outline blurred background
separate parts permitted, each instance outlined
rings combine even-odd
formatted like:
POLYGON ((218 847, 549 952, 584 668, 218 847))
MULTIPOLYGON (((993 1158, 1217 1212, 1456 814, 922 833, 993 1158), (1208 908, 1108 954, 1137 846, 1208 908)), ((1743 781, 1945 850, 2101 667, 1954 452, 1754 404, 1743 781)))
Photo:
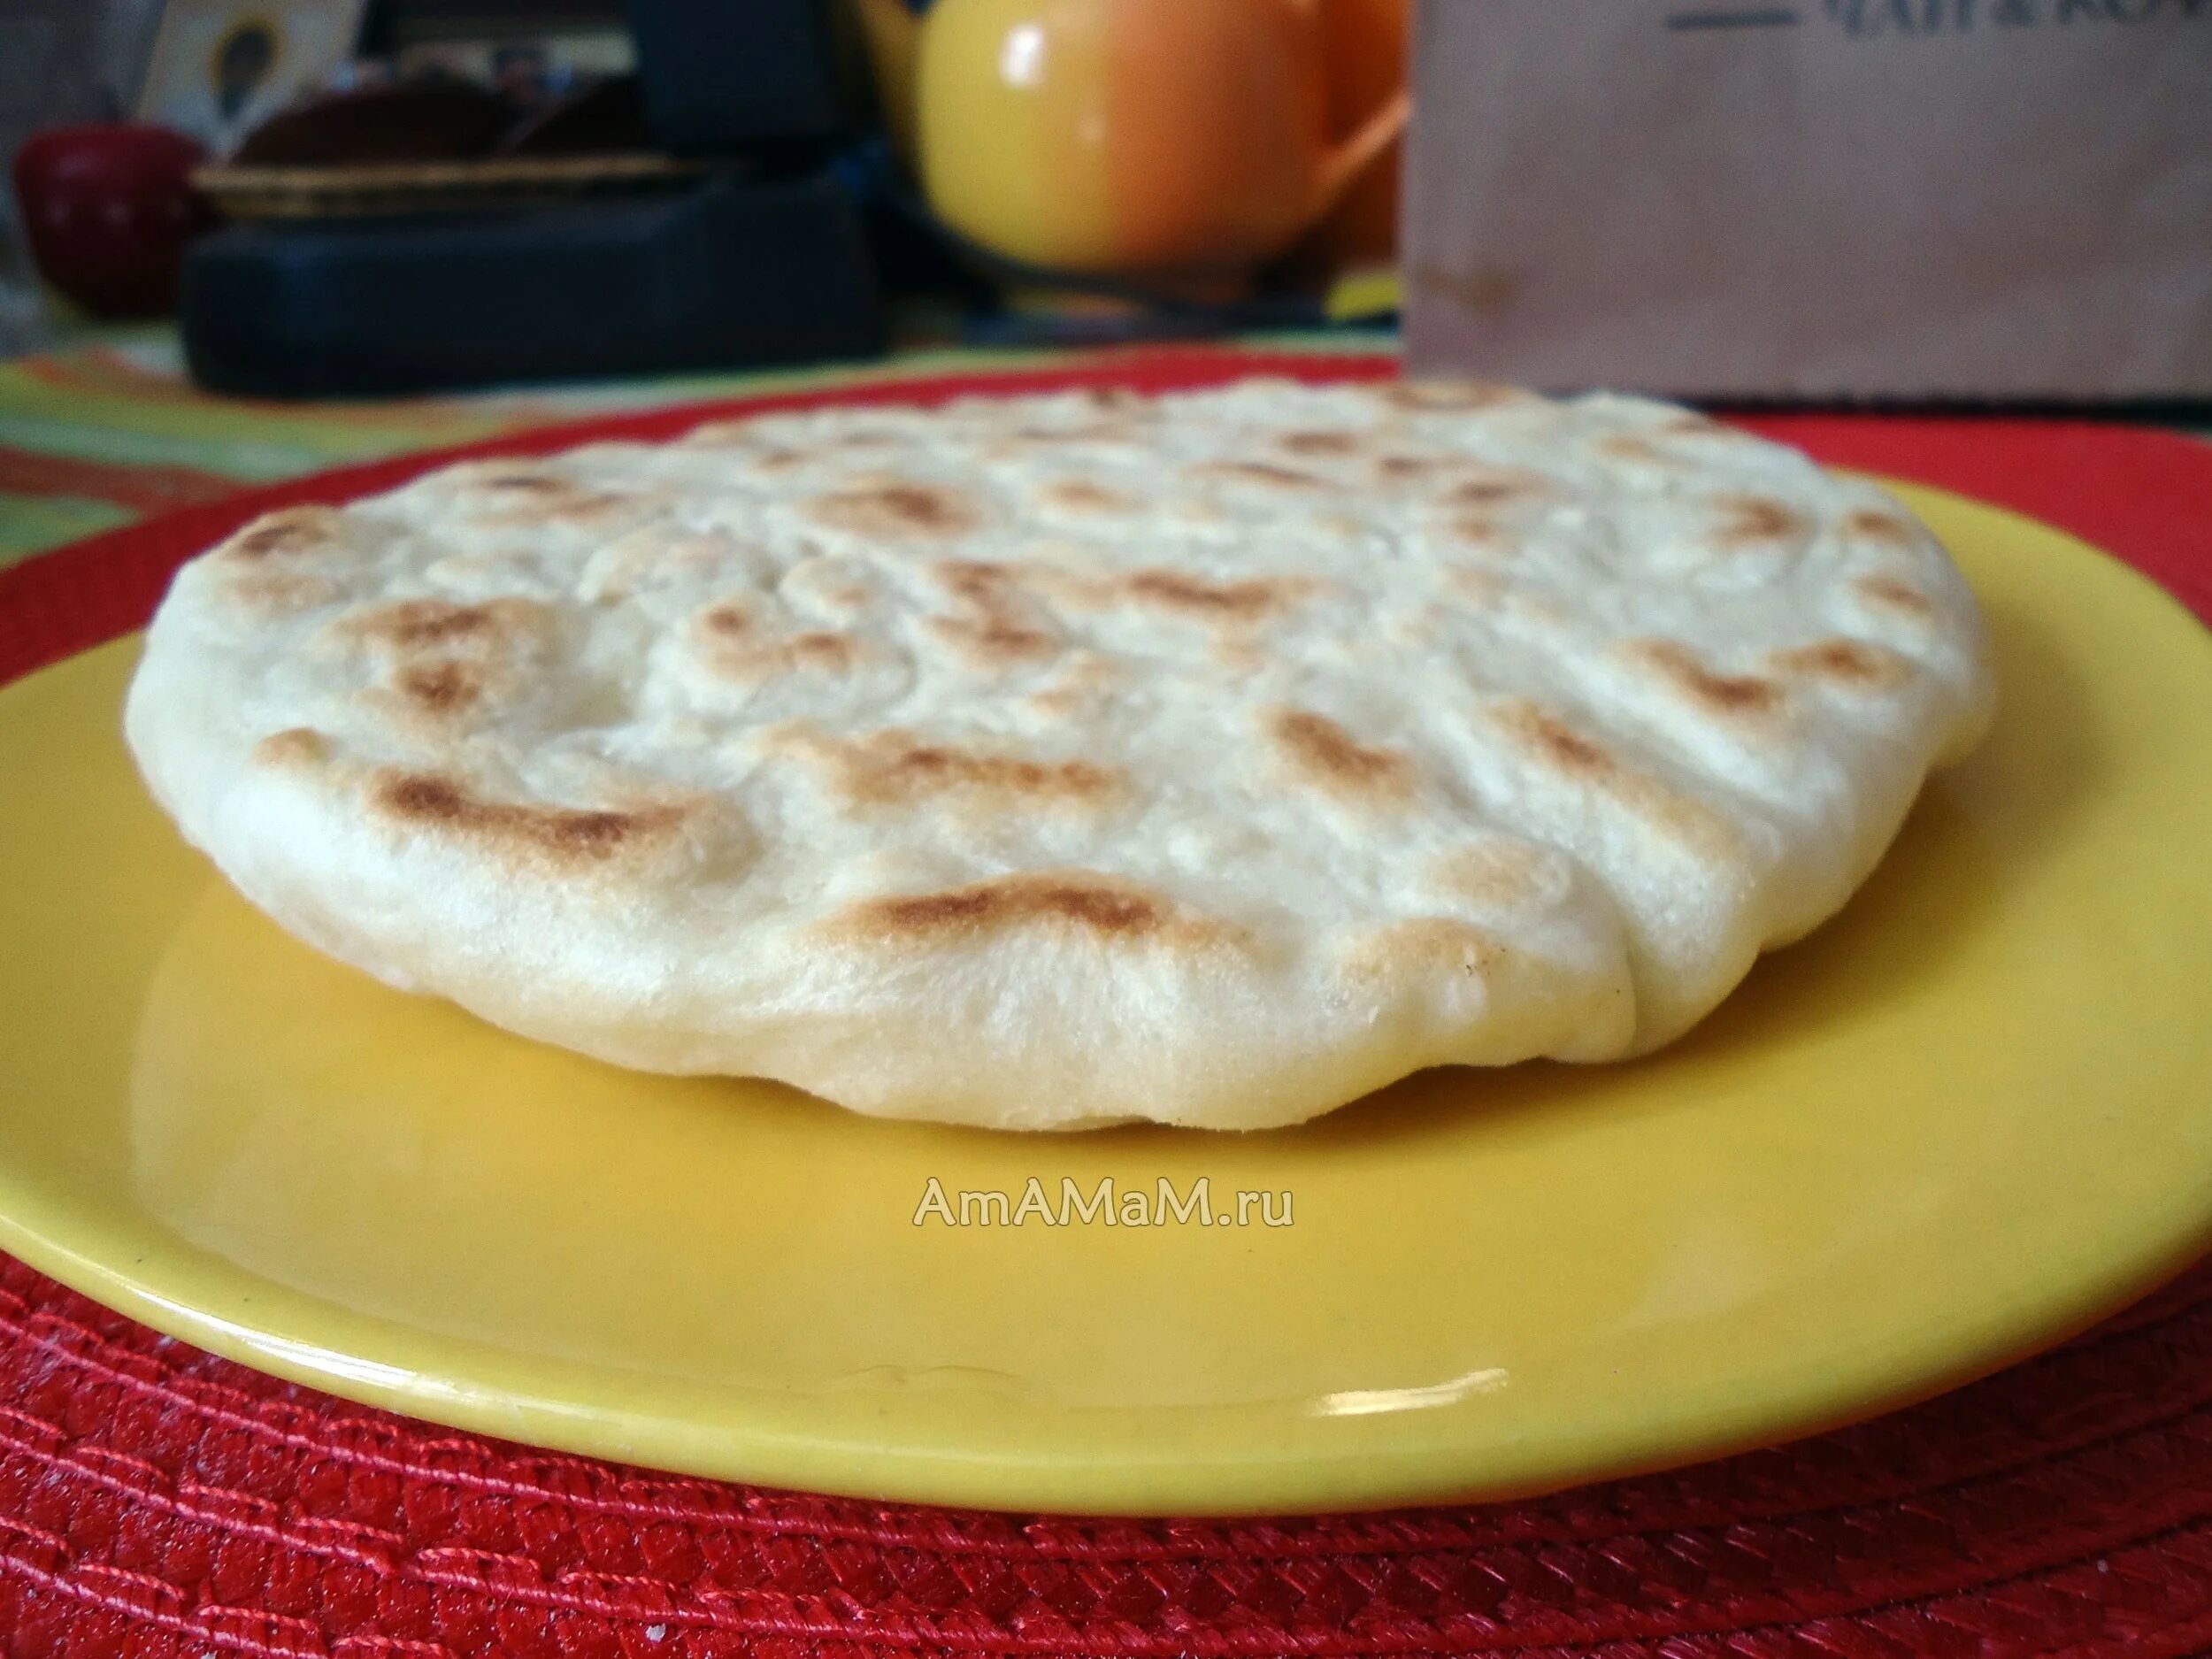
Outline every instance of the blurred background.
POLYGON ((194 376, 211 388, 271 396, 346 396, 868 357, 895 339, 1040 344, 1389 320, 1396 303, 1394 260, 1409 0, 9 0, 0 10, 0 151, 14 164, 0 239, 0 352, 22 353, 124 319, 177 317, 194 376))
POLYGON ((899 346, 1044 347, 1282 330, 1401 330, 1410 370, 1716 398, 2102 403, 2212 396, 2212 7, 2187 0, 0 0, 0 144, 13 185, 0 219, 0 352, 25 353, 133 319, 173 319, 183 365, 203 389, 265 398, 384 396, 864 359, 899 346))

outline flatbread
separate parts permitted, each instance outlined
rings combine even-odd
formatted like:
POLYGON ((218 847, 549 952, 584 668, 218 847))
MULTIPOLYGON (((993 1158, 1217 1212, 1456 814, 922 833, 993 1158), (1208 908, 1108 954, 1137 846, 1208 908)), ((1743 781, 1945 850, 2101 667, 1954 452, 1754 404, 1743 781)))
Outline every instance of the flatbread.
POLYGON ((182 570, 154 622, 127 710, 127 736, 154 795, 247 896, 300 938, 401 988, 440 994, 510 1029, 633 1068, 778 1078, 869 1114, 1034 1129, 1135 1119, 1248 1129, 1302 1121, 1425 1065, 1632 1056, 1676 1038, 1732 988, 1762 949, 1795 939, 1838 909, 1878 860, 1928 771, 1971 746, 1993 701, 1968 587, 1924 527, 1880 489, 1676 406, 1607 395, 1557 402, 1490 387, 1247 383, 1175 396, 1083 393, 786 413, 706 426, 670 445, 595 444, 548 458, 464 463, 344 508, 297 507, 254 523, 182 570))

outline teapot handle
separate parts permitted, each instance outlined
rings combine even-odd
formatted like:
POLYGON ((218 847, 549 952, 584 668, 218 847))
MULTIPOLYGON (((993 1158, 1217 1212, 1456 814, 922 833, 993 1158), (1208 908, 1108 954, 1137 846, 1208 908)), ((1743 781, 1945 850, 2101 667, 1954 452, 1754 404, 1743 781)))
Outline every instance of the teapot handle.
POLYGON ((1402 86, 1368 118, 1325 157, 1317 175, 1313 204, 1308 221, 1310 225, 1326 215, 1354 181, 1407 128, 1411 112, 1411 97, 1409 89, 1402 86))

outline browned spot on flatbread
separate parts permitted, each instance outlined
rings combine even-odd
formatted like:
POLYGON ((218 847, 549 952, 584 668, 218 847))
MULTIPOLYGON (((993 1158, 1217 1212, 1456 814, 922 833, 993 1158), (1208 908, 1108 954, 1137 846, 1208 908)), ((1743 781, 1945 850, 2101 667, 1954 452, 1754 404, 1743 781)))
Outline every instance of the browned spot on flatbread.
POLYGON ((1158 569, 1135 572, 1123 580, 1121 591, 1141 603, 1192 618, 1251 622, 1282 611, 1311 592, 1312 583, 1287 578, 1254 579, 1225 583, 1212 582, 1181 572, 1158 569))
POLYGON ((947 742, 925 741, 908 732, 891 729, 850 742, 810 733, 785 740, 791 746, 830 764, 840 793, 862 804, 908 806, 947 796, 993 798, 1007 806, 1095 804, 1114 795, 1122 786, 1118 773, 1083 759, 1041 760, 1018 755, 968 749, 947 742))
POLYGON ((1922 590, 1901 578, 1879 574, 1858 578, 1854 584, 1855 589, 1863 598, 1882 610, 1916 619, 1924 619, 1932 615, 1935 608, 1933 601, 1922 590))
POLYGON ((371 696, 404 721, 426 718, 441 723, 513 695, 529 685, 527 665, 551 630, 552 613, 536 601, 504 596, 468 605, 429 597, 400 600, 349 611, 333 625, 339 636, 367 646, 379 661, 381 687, 371 696))
POLYGON ((972 533, 981 525, 981 514, 973 500, 964 493, 945 486, 912 481, 894 480, 849 488, 815 498, 805 506, 810 516, 827 526, 864 535, 893 540, 942 539, 972 533))
POLYGON ((1571 880, 1565 858, 1555 850, 1502 835, 1463 847, 1440 859, 1433 871, 1433 884, 1442 894, 1491 910, 1524 910, 1548 906, 1564 895, 1571 880))
POLYGON ((1530 469, 1476 465, 1464 469, 1464 475, 1446 492, 1444 501, 1450 506, 1484 510, 1524 503, 1555 495, 1559 488, 1554 480, 1530 469))
POLYGON ((400 672, 396 682, 399 692, 416 708, 428 714, 442 716, 457 714, 476 704, 484 695, 485 685, 481 669, 462 661, 447 660, 411 665, 400 672))
POLYGON ((1840 523, 1841 532, 1848 537, 1883 543, 1892 547, 1910 549, 1919 546, 1922 539, 1921 533, 1913 522, 1897 513, 1872 508, 1859 508, 1847 514, 1840 523))
POLYGON ((1069 719, 1098 706, 1110 697, 1125 678, 1122 670, 1110 658, 1095 651, 1079 650, 1071 653, 1050 683, 1029 696, 1025 703, 1038 713, 1054 719, 1069 719))
POLYGON ((1753 718, 1775 712, 1785 702, 1785 689, 1775 681, 1756 676, 1724 674, 1714 672, 1686 645, 1665 638, 1632 641, 1618 649, 1628 662, 1647 671, 1703 712, 1728 719, 1753 718))
POLYGON ((872 899, 849 910, 837 920, 841 929, 881 942, 922 944, 1023 930, 1044 929, 1109 945, 1216 947, 1236 936, 1223 924, 1182 916, 1166 896, 1132 882, 1088 871, 1011 874, 945 890, 872 899))
POLYGON ((985 670, 1010 668, 1050 657, 1059 648, 1059 640, 1039 625, 1037 609, 1025 598, 1015 572, 1007 565, 986 561, 949 560, 932 566, 932 574, 961 606, 960 614, 928 618, 929 628, 972 665, 985 670))
POLYGON ((309 552, 332 545, 338 538, 340 519, 337 511, 326 506, 306 505, 281 510, 259 518, 234 535, 219 549, 218 557, 247 563, 309 552))
POLYGON ((370 703, 403 725, 442 724, 516 694, 530 685, 529 663, 549 634, 553 618, 549 609, 534 601, 504 596, 473 603, 419 597, 382 603, 347 611, 330 626, 334 638, 369 650, 377 680, 367 695, 370 703))
POLYGON ((1087 480, 1062 480, 1046 485, 1041 492, 1041 500, 1049 506, 1068 511, 1088 514, 1121 514, 1135 511, 1141 504, 1124 493, 1087 480))
POLYGON ((1431 475, 1448 463, 1438 457, 1393 454, 1379 457, 1375 465, 1378 472, 1386 479, 1394 480, 1409 480, 1431 475))
POLYGON ((1724 425, 1694 411, 1683 410, 1671 415, 1656 430, 1667 435, 1690 437, 1720 435, 1731 431, 1724 425))
POLYGON ((332 603, 342 597, 343 588, 328 578, 289 569, 248 566, 234 570, 225 589, 227 597, 252 611, 266 617, 276 617, 332 603))
POLYGON ((841 671, 852 667, 859 654, 858 642, 850 635, 833 631, 813 630, 793 634, 786 643, 795 664, 833 671, 841 671))
POLYGON ((1786 503, 1771 497, 1751 495, 1738 495, 1721 498, 1717 504, 1720 511, 1713 533, 1716 542, 1724 549, 1740 549, 1794 539, 1805 534, 1808 526, 1802 514, 1786 503))
POLYGON ((593 488, 557 472, 535 469, 514 469, 482 473, 465 479, 465 510, 480 522, 513 526, 564 523, 587 524, 633 508, 638 498, 631 495, 593 488))
POLYGON ((1276 488, 1300 491, 1320 488, 1324 481, 1312 473, 1265 462, 1235 459, 1204 462, 1186 470, 1192 477, 1220 479, 1276 488))
POLYGON ((1107 934, 1140 935, 1156 931, 1162 917, 1159 906, 1144 895, 1120 888, 1063 880, 1002 880, 954 890, 879 902, 875 913, 890 926, 928 932, 1043 918, 1075 922, 1087 929, 1107 934))
POLYGON ((343 620, 349 631, 359 638, 404 651, 459 644, 492 645, 523 639, 548 618, 543 606, 512 597, 467 604, 416 597, 353 612, 343 620))
POLYGON ((787 634, 766 634, 746 606, 724 600, 699 613, 695 626, 705 664, 716 676, 743 684, 757 685, 803 670, 840 674, 856 668, 866 652, 859 641, 852 635, 830 630, 807 630, 787 634))
POLYGON ((1464 514, 1450 519, 1445 526, 1445 532, 1453 541, 1488 559, 1500 560, 1513 552, 1513 541, 1503 527, 1494 520, 1481 514, 1464 514))
POLYGON ((388 770, 373 778, 370 795, 371 809, 388 820, 411 827, 434 831, 455 841, 505 853, 523 853, 571 866, 601 864, 667 836, 689 815, 686 808, 672 805, 631 810, 562 808, 493 800, 474 793, 459 780, 441 772, 388 770))
POLYGON ((1772 653, 1768 659, 1775 672, 1852 690, 1894 689, 1910 682, 1914 675, 1911 663, 1899 654, 1867 641, 1838 637, 1772 653))
POLYGON ((311 767, 319 765, 329 758, 333 749, 329 737, 314 728, 302 726, 285 729, 263 737, 255 745, 250 755, 256 763, 280 768, 311 767))
POLYGON ((1402 799, 1411 792, 1416 772, 1410 760, 1400 751, 1360 744, 1342 726, 1317 712, 1295 709, 1279 709, 1267 716, 1268 734, 1296 775, 1333 795, 1370 801, 1402 799))
POLYGON ((1601 744, 1528 700, 1509 699, 1491 704, 1485 712, 1486 722, 1535 767, 1601 795, 1689 851, 1715 861, 1733 861, 1742 857, 1742 840, 1733 823, 1713 809, 1617 757, 1601 744))
POLYGON ((983 669, 1006 668, 1048 658, 1057 648, 1053 637, 1043 631, 993 618, 931 618, 930 628, 972 664, 983 669))
POLYGON ((1344 972, 1353 978, 1391 980, 1430 977, 1441 973, 1486 980, 1503 968, 1512 956, 1508 947, 1471 923, 1447 917, 1417 917, 1386 924, 1359 936, 1340 961, 1344 972))
POLYGON ((1325 457, 1344 456, 1354 453, 1361 447, 1362 440, 1358 434, 1340 430, 1309 430, 1286 433, 1276 441, 1284 450, 1293 455, 1325 457))
POLYGON ((1609 457, 1644 465, 1664 465, 1665 458, 1656 446, 1645 437, 1632 434, 1612 434, 1601 439, 1596 446, 1600 452, 1609 457))
POLYGON ((1378 395, 1386 403, 1402 409, 1418 411, 1469 411, 1529 401, 1533 395, 1517 388, 1476 380, 1440 380, 1393 382, 1381 388, 1378 395))
POLYGON ((1619 769, 1613 757, 1599 743, 1579 733, 1532 703, 1515 701, 1492 710, 1492 719, 1523 751, 1548 762, 1554 770, 1589 780, 1614 776, 1619 769))

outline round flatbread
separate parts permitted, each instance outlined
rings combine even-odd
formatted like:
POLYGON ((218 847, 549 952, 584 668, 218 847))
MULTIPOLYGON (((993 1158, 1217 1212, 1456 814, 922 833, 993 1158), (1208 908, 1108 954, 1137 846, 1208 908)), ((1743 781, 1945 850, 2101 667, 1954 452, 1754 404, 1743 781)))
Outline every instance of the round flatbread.
POLYGON ((441 994, 512 1030, 634 1068, 779 1078, 866 1113, 1034 1129, 1134 1119, 1250 1129, 1307 1119, 1422 1066, 1630 1056, 1672 1039, 1718 1002, 1756 956, 1830 916, 1876 864, 1928 771, 1973 743, 1992 705, 1979 621, 1966 585, 1924 527, 1879 489, 1674 405, 1603 395, 1559 401, 1477 385, 1246 383, 1180 395, 1081 393, 774 414, 703 426, 680 442, 459 465, 342 509, 299 507, 258 520, 183 569, 154 622, 127 708, 127 736, 156 797, 246 895, 297 936, 398 987, 441 994))

